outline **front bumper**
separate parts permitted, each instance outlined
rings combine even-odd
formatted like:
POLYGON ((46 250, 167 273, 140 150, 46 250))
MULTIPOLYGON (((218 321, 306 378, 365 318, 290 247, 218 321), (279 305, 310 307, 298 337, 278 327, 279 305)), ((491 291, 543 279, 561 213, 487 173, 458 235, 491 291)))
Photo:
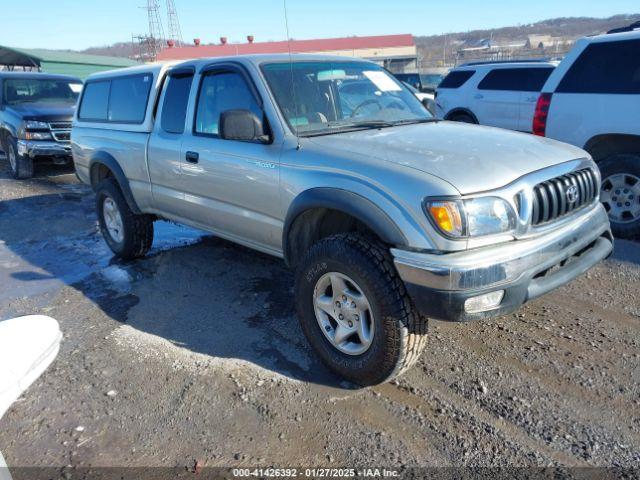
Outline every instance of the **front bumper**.
POLYGON ((17 143, 18 154, 24 156, 28 156, 33 159, 39 157, 60 157, 71 158, 72 154, 70 144, 51 141, 35 141, 19 140, 17 143))
POLYGON ((396 249, 391 250, 396 267, 418 309, 425 315, 431 318, 453 321, 469 321, 507 314, 516 310, 527 301, 540 296, 571 281, 611 254, 614 245, 607 214, 601 204, 597 204, 591 210, 558 229, 535 238, 519 240, 490 247, 446 254, 429 254, 396 249), (490 310, 476 313, 468 313, 464 305, 468 299, 500 290, 504 291, 504 296, 500 304, 490 310))

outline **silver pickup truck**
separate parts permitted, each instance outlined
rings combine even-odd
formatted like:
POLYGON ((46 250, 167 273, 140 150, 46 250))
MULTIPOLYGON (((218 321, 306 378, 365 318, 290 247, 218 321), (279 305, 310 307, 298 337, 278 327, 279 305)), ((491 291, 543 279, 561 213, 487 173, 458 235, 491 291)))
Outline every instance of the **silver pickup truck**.
POLYGON ((296 272, 294 300, 303 331, 318 355, 333 371, 363 386, 388 381, 412 365, 425 347, 428 317, 461 322, 512 313, 526 302, 568 282, 611 254, 613 243, 607 215, 599 201, 600 173, 584 150, 546 139, 497 129, 436 121, 407 89, 383 69, 370 62, 341 57, 272 55, 196 60, 170 66, 153 65, 93 75, 86 81, 72 128, 72 150, 78 177, 95 189, 99 225, 109 247, 124 260, 143 256, 152 246, 154 221, 164 219, 190 225, 283 259, 296 272))

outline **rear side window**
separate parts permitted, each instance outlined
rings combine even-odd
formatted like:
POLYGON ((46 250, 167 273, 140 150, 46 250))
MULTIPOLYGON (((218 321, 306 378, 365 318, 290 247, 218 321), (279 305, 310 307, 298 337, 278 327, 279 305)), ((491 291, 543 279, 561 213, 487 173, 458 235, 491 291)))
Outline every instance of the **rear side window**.
POLYGON ((79 112, 79 118, 83 120, 120 123, 128 123, 139 124, 144 121, 153 77, 151 74, 141 74, 101 81, 90 82, 85 85, 79 112))
POLYGON ((588 46, 570 68, 557 88, 557 92, 562 93, 628 94, 640 94, 640 40, 630 40, 602 43, 595 43, 588 46))
POLYGON ((82 102, 79 113, 79 118, 87 120, 106 120, 107 117, 109 94, 111 82, 106 82, 92 82, 85 85, 82 97, 82 102))
POLYGON ((182 74, 180 75, 173 75, 169 77, 166 89, 162 111, 161 126, 165 132, 179 134, 184 132, 189 97, 194 76, 193 74, 182 74))
POLYGON ((518 91, 535 92, 540 92, 553 70, 553 68, 518 68, 516 69, 501 69, 491 70, 478 86, 478 89, 483 90, 518 91))
POLYGON ((440 84, 438 88, 447 88, 454 89, 459 88, 463 85, 475 74, 475 70, 465 70, 463 71, 454 71, 449 73, 440 84))

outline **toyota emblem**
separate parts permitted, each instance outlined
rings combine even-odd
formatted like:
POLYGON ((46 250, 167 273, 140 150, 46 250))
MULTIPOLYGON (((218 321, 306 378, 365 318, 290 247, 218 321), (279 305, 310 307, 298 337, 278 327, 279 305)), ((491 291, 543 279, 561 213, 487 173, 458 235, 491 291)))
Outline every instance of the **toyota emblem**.
POLYGON ((568 187, 566 191, 566 195, 567 201, 571 204, 575 203, 578 199, 579 195, 579 191, 577 186, 573 185, 569 187, 568 187))

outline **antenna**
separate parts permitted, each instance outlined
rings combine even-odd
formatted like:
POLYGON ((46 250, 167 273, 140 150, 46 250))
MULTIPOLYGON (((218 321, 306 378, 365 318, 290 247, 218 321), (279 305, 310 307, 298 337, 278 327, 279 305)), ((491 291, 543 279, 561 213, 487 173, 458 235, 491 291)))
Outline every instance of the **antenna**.
POLYGON ((294 112, 296 116, 295 121, 295 132, 297 144, 297 150, 301 149, 300 139, 298 129, 298 108, 296 96, 296 92, 294 79, 294 75, 293 60, 291 46, 291 40, 289 30, 288 18, 287 9, 287 0, 283 0, 285 21, 286 33, 287 38, 290 72, 291 81, 292 95, 294 106, 294 112))
POLYGON ((179 20, 177 10, 175 5, 174 0, 167 0, 166 4, 168 23, 168 40, 173 40, 176 47, 182 47, 184 44, 179 20))

